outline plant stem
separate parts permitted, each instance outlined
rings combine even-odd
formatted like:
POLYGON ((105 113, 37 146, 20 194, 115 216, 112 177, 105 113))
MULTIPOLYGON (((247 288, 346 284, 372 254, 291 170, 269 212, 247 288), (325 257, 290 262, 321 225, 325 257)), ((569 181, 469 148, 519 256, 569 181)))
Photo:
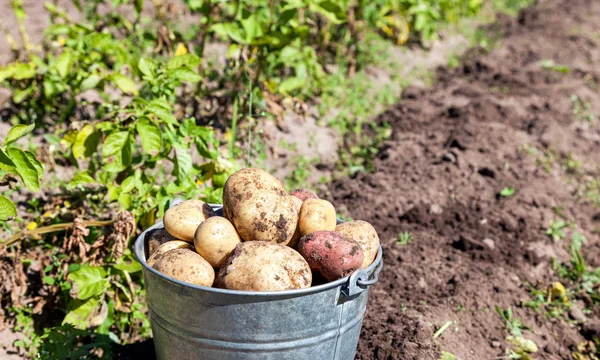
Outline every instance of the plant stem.
MULTIPOLYGON (((68 222, 70 223, 55 224, 31 230, 24 230, 17 233, 13 235, 4 241, 0 242, 0 246, 4 246, 7 247, 25 237, 32 237, 37 236, 43 234, 61 231, 65 230, 73 226, 73 222, 68 222)), ((88 227, 86 226, 98 227, 112 225, 114 222, 114 220, 101 221, 93 220, 80 222, 82 225, 88 227)))
POLYGON ((229 146, 229 154, 232 159, 235 157, 234 152, 236 136, 237 125, 238 115, 238 97, 236 96, 234 100, 233 109, 232 119, 231 132, 231 136, 229 146))
POLYGON ((23 21, 26 15, 23 8, 23 4, 22 0, 10 0, 12 8, 18 24, 19 31, 23 45, 24 50, 27 60, 29 60, 29 56, 31 48, 31 46, 28 35, 25 28, 23 21))
POLYGON ((4 34, 7 41, 10 46, 12 51, 15 56, 18 56, 19 51, 19 47, 10 33, 7 27, 3 24, 1 16, 0 19, 0 28, 4 34))

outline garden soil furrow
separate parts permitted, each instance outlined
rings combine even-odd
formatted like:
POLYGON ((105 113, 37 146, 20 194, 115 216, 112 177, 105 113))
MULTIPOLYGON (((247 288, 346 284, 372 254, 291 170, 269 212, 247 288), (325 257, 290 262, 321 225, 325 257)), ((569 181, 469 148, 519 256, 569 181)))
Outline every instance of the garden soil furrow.
MULTIPOLYGON (((494 307, 512 308, 517 318, 532 329, 524 334, 540 348, 534 359, 572 359, 572 353, 584 339, 579 326, 567 321, 567 317, 549 319, 543 312, 520 306, 522 301, 531 300, 530 285, 541 289, 557 280, 551 265, 553 257, 562 262, 569 262, 568 239, 555 242, 545 233, 551 221, 564 219, 575 223, 588 240, 582 251, 590 266, 600 266, 599 237, 594 230, 600 226, 600 213, 590 192, 584 190, 585 183, 597 177, 597 167, 600 162, 600 2, 591 0, 542 1, 513 18, 506 17, 485 29, 489 35, 501 39, 489 54, 477 48, 468 52, 458 68, 439 68, 434 86, 426 89, 407 88, 399 103, 378 117, 377 122, 390 124, 394 131, 375 161, 376 172, 337 180, 329 188, 329 199, 340 209, 354 218, 369 221, 378 229, 384 251, 385 268, 372 292, 356 359, 438 359, 442 350, 452 353, 459 359, 493 359, 506 356, 508 331, 494 307), (413 239, 406 245, 398 245, 397 240, 401 232, 409 232, 413 239), (453 323, 435 339, 432 334, 448 321, 453 323), (514 194, 505 197, 499 194, 505 188, 515 188, 514 194)), ((597 312, 588 315, 588 323, 597 322, 597 312)))

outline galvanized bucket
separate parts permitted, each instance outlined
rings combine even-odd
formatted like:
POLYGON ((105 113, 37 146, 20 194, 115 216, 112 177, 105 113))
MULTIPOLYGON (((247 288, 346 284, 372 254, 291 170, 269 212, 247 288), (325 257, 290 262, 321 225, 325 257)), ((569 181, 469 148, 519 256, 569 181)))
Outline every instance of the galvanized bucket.
MULTIPOLYGON (((144 231, 136 240, 135 253, 143 268, 157 360, 237 360, 241 359, 304 360, 350 360, 354 358, 368 299, 368 288, 376 282, 383 265, 381 246, 374 262, 369 268, 357 271, 349 277, 325 284, 304 289, 270 292, 238 291, 198 286, 182 282, 159 273, 145 263, 147 257, 145 236, 148 231, 164 227, 161 222, 144 231)), ((211 205, 217 210, 221 205, 211 205)))

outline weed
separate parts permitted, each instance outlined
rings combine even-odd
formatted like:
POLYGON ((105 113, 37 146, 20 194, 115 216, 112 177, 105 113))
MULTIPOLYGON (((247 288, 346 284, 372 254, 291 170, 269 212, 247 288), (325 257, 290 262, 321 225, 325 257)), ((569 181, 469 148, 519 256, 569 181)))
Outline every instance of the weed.
POLYGON ((407 245, 411 242, 412 242, 413 238, 412 234, 408 232, 403 232, 398 235, 397 242, 396 241, 397 244, 402 246, 407 245))
POLYGON ((583 293, 595 303, 600 303, 600 295, 597 291, 597 287, 600 282, 600 268, 590 269, 586 263, 584 258, 581 253, 581 249, 583 244, 587 243, 587 239, 583 235, 574 230, 572 237, 572 241, 569 247, 571 257, 570 264, 562 264, 554 260, 552 266, 556 274, 561 278, 571 281, 573 284, 570 290, 574 297, 580 297, 583 293))
POLYGON ((569 295, 563 284, 559 282, 555 282, 553 285, 541 290, 533 287, 529 290, 532 297, 531 300, 522 302, 522 306, 531 308, 537 311, 543 310, 548 318, 558 318, 563 317, 566 312, 571 308, 571 303, 569 300, 569 295))
POLYGON ((535 0, 494 0, 493 2, 497 9, 510 15, 515 15, 522 9, 530 6, 535 3, 535 0))
POLYGON ((531 359, 530 353, 534 353, 538 351, 537 345, 533 341, 526 339, 523 335, 523 331, 530 330, 532 329, 521 323, 520 318, 513 318, 512 310, 510 307, 504 310, 498 306, 494 306, 497 312, 505 323, 506 328, 510 335, 505 338, 511 344, 511 348, 507 349, 506 352, 509 359, 531 359))
POLYGON ((511 187, 505 187, 500 191, 499 195, 503 197, 508 197, 514 195, 515 191, 515 189, 511 187))
POLYGON ((287 177, 284 180, 285 185, 288 190, 292 190, 301 187, 305 187, 308 182, 308 179, 312 171, 312 166, 320 160, 317 158, 310 159, 302 154, 296 162, 296 169, 287 177))
POLYGON ((506 328, 511 335, 516 336, 523 336, 523 330, 532 330, 524 324, 522 324, 519 318, 513 318, 513 313, 510 307, 504 310, 500 307, 496 305, 495 308, 497 312, 505 323, 506 328))
POLYGON ((448 59, 448 67, 452 68, 456 68, 458 67, 460 63, 460 59, 456 54, 452 54, 448 59))
POLYGON ((442 351, 441 355, 440 356, 439 360, 455 360, 457 359, 455 355, 446 351, 442 351))
POLYGON ((552 238, 555 242, 559 241, 565 237, 565 234, 564 229, 565 229, 569 227, 573 225, 571 224, 561 220, 552 220, 550 227, 546 230, 546 234, 552 237, 552 238))
POLYGON ((571 95, 570 99, 572 103, 572 113, 576 116, 578 120, 585 120, 589 122, 594 121, 594 114, 590 110, 592 105, 587 101, 583 101, 576 95, 571 95))
POLYGON ((539 62, 539 63, 542 68, 562 73, 569 73, 571 70, 568 66, 555 64, 552 60, 543 60, 539 62))

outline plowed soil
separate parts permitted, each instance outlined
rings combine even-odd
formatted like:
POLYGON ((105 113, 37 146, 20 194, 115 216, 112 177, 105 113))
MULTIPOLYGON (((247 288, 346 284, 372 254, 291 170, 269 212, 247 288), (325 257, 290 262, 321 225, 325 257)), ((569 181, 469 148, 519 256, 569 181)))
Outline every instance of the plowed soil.
MULTIPOLYGON (((582 251, 590 267, 600 266, 600 239, 595 231, 600 225, 599 209, 595 206, 593 180, 598 178, 597 166, 600 162, 600 1, 588 0, 560 1, 549 0, 524 10, 515 18, 503 18, 486 31, 501 39, 489 54, 478 48, 467 53, 459 67, 438 69, 436 82, 428 89, 406 88, 400 102, 375 120, 392 125, 393 134, 375 161, 376 172, 338 180, 331 185, 329 199, 353 218, 367 220, 379 230, 384 252, 385 267, 378 284, 373 288, 356 359, 438 359, 442 350, 452 353, 459 359, 493 359, 506 356, 508 330, 494 307, 510 308, 530 330, 524 333, 540 347, 534 359, 570 359, 577 346, 585 340, 584 336, 593 337, 598 318, 597 308, 573 322, 567 313, 558 318, 548 318, 544 312, 521 306, 522 301, 531 300, 530 287, 541 289, 558 279, 551 267, 552 259, 568 263, 571 227, 564 240, 555 241, 545 233, 552 219, 573 222, 588 241, 582 251), (397 244, 398 235, 404 231, 412 233, 412 241, 404 246, 397 244), (433 338, 434 332, 449 320, 453 322, 438 338, 433 338), (503 188, 515 188, 511 196, 500 196, 503 188), (546 59, 564 67, 549 68, 546 59)), ((573 308, 591 307, 586 302, 573 300, 573 308)))

